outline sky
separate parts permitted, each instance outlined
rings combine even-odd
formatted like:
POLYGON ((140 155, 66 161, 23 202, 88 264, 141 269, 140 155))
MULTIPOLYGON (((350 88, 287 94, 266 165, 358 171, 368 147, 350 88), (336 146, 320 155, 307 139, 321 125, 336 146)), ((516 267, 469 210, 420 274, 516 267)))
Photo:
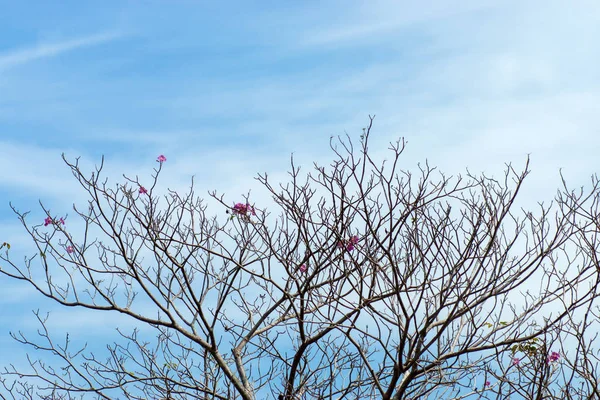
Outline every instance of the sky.
MULTIPOLYGON (((107 176, 118 178, 124 173, 148 178, 160 153, 168 157, 163 177, 170 187, 183 191, 194 175, 198 193, 216 189, 233 199, 259 187, 253 178, 259 171, 284 180, 291 154, 308 170, 314 160, 324 164, 334 157, 329 148, 329 137, 348 134, 356 139, 374 114, 373 151, 384 155, 389 142, 404 136, 408 143, 402 167, 411 168, 426 160, 451 174, 466 171, 499 174, 509 161, 522 168, 529 154, 532 172, 523 190, 523 205, 550 200, 560 184, 560 171, 572 187, 589 184, 590 176, 600 170, 596 155, 600 147, 600 5, 595 1, 425 1, 227 2, 172 1, 24 2, 0 0, 0 243, 10 242, 15 256, 33 253, 33 247, 9 206, 9 202, 21 211, 31 210, 31 220, 44 218, 39 201, 57 213, 68 213, 72 205, 86 200, 61 158, 63 152, 70 161, 78 157, 88 170, 104 156, 107 176)), ((20 351, 7 335, 10 330, 36 331, 37 325, 31 310, 54 311, 56 327, 73 331, 109 325, 109 319, 70 314, 37 297, 23 285, 0 276, 0 366, 19 359, 20 351)))

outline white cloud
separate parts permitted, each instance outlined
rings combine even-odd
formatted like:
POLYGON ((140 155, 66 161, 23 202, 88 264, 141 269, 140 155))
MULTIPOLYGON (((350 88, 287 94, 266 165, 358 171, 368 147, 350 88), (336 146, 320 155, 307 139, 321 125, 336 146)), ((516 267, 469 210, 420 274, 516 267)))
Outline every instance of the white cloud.
POLYGON ((451 17, 490 7, 491 1, 473 1, 467 0, 457 3, 430 1, 415 3, 382 0, 359 4, 355 7, 347 7, 345 3, 335 10, 336 15, 331 24, 324 24, 318 27, 300 41, 301 45, 322 47, 353 46, 377 39, 397 40, 403 30, 413 28, 418 24, 433 23, 451 17))
POLYGON ((106 32, 98 34, 76 38, 60 42, 50 43, 43 43, 32 47, 17 49, 4 53, 0 53, 0 71, 5 70, 40 59, 59 56, 64 53, 108 42, 116 39, 122 36, 122 33, 116 32, 106 32))
POLYGON ((41 148, 35 145, 6 142, 0 142, 4 157, 0 157, 0 170, 6 171, 0 175, 0 187, 9 187, 13 190, 15 189, 20 193, 33 194, 33 197, 43 198, 49 195, 58 198, 63 198, 71 203, 77 187, 68 168, 61 158, 61 151, 56 148, 41 148))

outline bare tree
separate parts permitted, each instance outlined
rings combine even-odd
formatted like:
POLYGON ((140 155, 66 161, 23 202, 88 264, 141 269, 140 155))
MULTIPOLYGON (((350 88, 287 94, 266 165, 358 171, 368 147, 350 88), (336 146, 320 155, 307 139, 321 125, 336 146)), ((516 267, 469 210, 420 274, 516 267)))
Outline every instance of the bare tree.
POLYGON ((206 202, 195 195, 193 181, 188 192, 159 194, 163 157, 147 190, 136 177, 112 185, 102 175, 103 162, 88 176, 76 162, 65 161, 89 196, 87 209, 73 208, 85 225, 84 235, 74 236, 65 221, 45 207, 45 224, 29 225, 26 215, 13 208, 38 250, 23 263, 12 260, 6 245, 1 270, 5 277, 26 281, 41 294, 65 306, 121 314, 156 333, 149 339, 137 329, 125 333, 100 357, 84 349, 70 350, 68 337, 64 344, 56 344, 46 328, 46 319, 38 314, 41 338, 33 340, 22 334, 12 334, 17 341, 53 355, 52 365, 31 358, 29 371, 6 366, 1 379, 6 398, 250 399, 506 399, 592 398, 598 395, 599 350, 597 346, 598 296, 599 186, 596 177, 588 190, 570 190, 565 183, 552 204, 528 212, 516 206, 517 197, 529 171, 529 161, 521 172, 508 165, 500 180, 483 175, 447 176, 426 164, 413 173, 399 168, 405 142, 391 143, 388 161, 378 161, 368 148, 373 119, 354 144, 350 137, 332 138, 333 162, 303 175, 292 159, 288 183, 279 184, 260 174, 257 179, 273 198, 272 206, 254 204, 249 195, 237 203, 213 191, 208 199, 223 211, 211 216, 206 202))

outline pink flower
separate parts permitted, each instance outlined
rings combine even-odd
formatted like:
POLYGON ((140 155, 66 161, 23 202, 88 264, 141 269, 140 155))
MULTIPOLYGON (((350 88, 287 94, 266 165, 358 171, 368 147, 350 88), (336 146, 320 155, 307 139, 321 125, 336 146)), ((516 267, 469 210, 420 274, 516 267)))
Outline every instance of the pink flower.
POLYGON ((47 226, 53 223, 53 222, 52 218, 48 217, 46 217, 44 221, 44 226, 47 226))
POLYGON ((233 208, 233 213, 235 214, 247 216, 249 215, 247 214, 256 215, 254 208, 248 204, 238 203, 236 203, 233 208))
POLYGON ((300 264, 299 270, 304 273, 306 272, 308 268, 307 268, 306 264, 302 264, 301 266, 300 264))
POLYGON ((61 217, 59 220, 59 222, 63 225, 65 225, 65 220, 61 217))
POLYGON ((520 363, 520 359, 516 357, 514 359, 513 357, 512 364, 513 365, 519 365, 520 363))
POLYGON ((561 357, 559 353, 554 351, 548 356, 547 363, 548 364, 558 361, 560 358, 561 357))
POLYGON ((490 381, 486 381, 484 386, 487 387, 491 386, 491 382, 490 381))
POLYGON ((147 190, 144 186, 140 186, 139 191, 140 194, 147 194, 147 190))
MULTIPOLYGON (((355 245, 357 244, 359 240, 358 236, 354 235, 348 239, 347 244, 345 247, 346 251, 352 251, 355 249, 355 245)), ((339 248, 343 248, 344 246, 343 242, 338 242, 337 247, 339 248)))
POLYGON ((167 158, 163 155, 162 154, 157 157, 157 162, 161 163, 161 164, 166 161, 167 161, 167 158))
POLYGON ((70 254, 74 252, 74 250, 73 246, 70 246, 70 245, 66 247, 66 250, 68 254, 70 254))
POLYGON ((336 247, 339 249, 346 249, 346 251, 350 251, 354 250, 355 247, 358 242, 359 241, 358 236, 354 235, 349 237, 351 238, 346 241, 347 240, 341 240, 337 242, 336 247))

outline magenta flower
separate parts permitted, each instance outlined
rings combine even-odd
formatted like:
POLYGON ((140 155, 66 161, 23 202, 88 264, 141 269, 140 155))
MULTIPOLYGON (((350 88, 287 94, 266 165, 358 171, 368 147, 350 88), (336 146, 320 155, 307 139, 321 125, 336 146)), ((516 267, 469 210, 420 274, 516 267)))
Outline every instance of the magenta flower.
POLYGON ((335 246, 339 249, 345 248, 344 247, 344 245, 342 241, 338 241, 337 245, 335 246))
POLYGON ((519 365, 520 363, 520 358, 515 357, 514 359, 513 357, 512 364, 513 365, 519 365))
POLYGON ((157 157, 157 162, 161 163, 161 164, 166 161, 167 161, 167 158, 163 155, 162 154, 157 157))
POLYGON ((308 269, 306 264, 302 264, 301 266, 300 264, 299 270, 304 273, 308 270, 306 269, 308 269))
POLYGON ((73 246, 70 246, 70 245, 66 247, 66 250, 68 254, 72 254, 74 251, 74 250, 73 246))
POLYGON ((248 214, 255 215, 256 215, 254 208, 248 204, 238 203, 236 203, 233 208, 233 212, 234 214, 248 216, 248 214))
POLYGON ((484 386, 486 387, 490 387, 491 386, 491 382, 490 381, 486 381, 484 386))
POLYGON ((358 236, 353 236, 349 239, 349 243, 347 247, 347 251, 351 251, 354 250, 355 245, 357 244, 359 240, 358 236))
POLYGON ((553 351, 548 357, 547 360, 547 364, 558 361, 561 358, 560 353, 556 352, 553 351))
POLYGON ((65 220, 61 217, 59 220, 59 222, 63 225, 65 225, 65 220))
POLYGON ((139 191, 140 194, 147 194, 147 190, 144 186, 140 186, 139 191))
POLYGON ((53 222, 52 218, 48 217, 46 217, 44 221, 44 226, 47 226, 53 223, 53 222))

